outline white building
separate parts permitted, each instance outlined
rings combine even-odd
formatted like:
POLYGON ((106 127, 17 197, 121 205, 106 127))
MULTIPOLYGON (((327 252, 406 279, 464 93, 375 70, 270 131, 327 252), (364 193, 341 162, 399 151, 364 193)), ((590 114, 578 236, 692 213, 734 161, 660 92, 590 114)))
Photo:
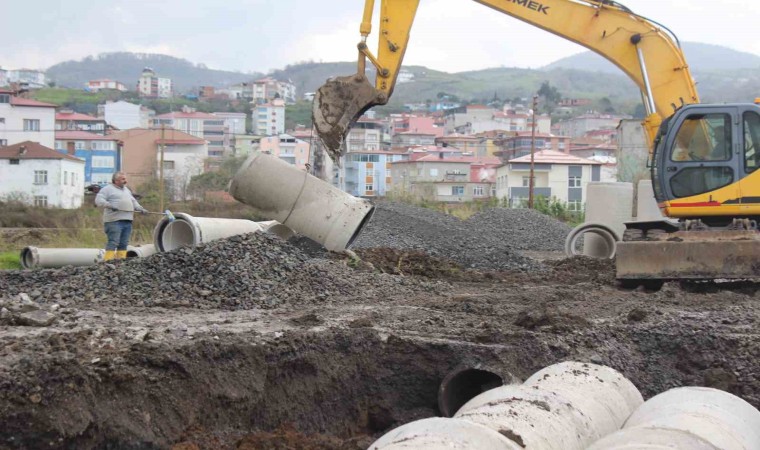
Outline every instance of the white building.
POLYGON ((0 197, 6 200, 18 200, 34 206, 72 209, 81 207, 84 196, 84 173, 85 161, 30 141, 26 141, 0 149, 0 197))
MULTIPOLYGON (((554 198, 567 204, 570 211, 583 211, 586 200, 587 183, 601 181, 601 171, 602 163, 551 150, 542 150, 534 154, 534 196, 542 196, 548 199, 554 198)), ((530 155, 512 159, 506 164, 497 168, 496 173, 496 194, 499 199, 507 198, 511 207, 518 207, 529 198, 530 174, 530 155)))
POLYGON ((0 69, 0 87, 4 87, 8 85, 7 72, 8 71, 1 68, 0 69))
POLYGON ((254 106, 252 112, 253 116, 254 132, 255 135, 269 136, 283 134, 285 126, 285 102, 281 99, 275 99, 270 102, 254 106))
POLYGON ((251 88, 252 100, 256 103, 266 103, 277 98, 283 99, 286 103, 291 104, 296 103, 296 88, 291 82, 287 82, 276 80, 270 77, 266 77, 253 82, 251 88))
POLYGON ((617 128, 621 120, 631 118, 628 116, 619 116, 607 114, 602 114, 590 113, 556 123, 559 134, 565 136, 569 136, 573 138, 584 136, 587 132, 595 130, 613 130, 617 128))
POLYGON ((10 145, 26 141, 37 142, 49 148, 54 147, 55 117, 55 111, 56 105, 14 96, 12 91, 0 89, 0 146, 10 145))
POLYGON ((137 85, 138 93, 140 97, 151 98, 170 98, 172 95, 172 83, 171 79, 167 78, 158 77, 152 68, 145 68, 142 73, 137 85))
POLYGON ((121 82, 108 79, 99 79, 97 80, 91 80, 85 84, 86 89, 92 92, 97 92, 104 89, 119 90, 117 91, 125 92, 129 89, 121 82))
POLYGON ((118 129, 123 130, 134 128, 149 128, 152 124, 155 112, 140 105, 133 104, 125 101, 119 101, 115 102, 108 102, 104 105, 99 105, 99 116, 104 118, 107 124, 118 129))
POLYGON ((7 70, 7 83, 16 83, 23 84, 30 88, 43 88, 47 86, 47 80, 44 72, 30 69, 19 69, 15 70, 7 70))

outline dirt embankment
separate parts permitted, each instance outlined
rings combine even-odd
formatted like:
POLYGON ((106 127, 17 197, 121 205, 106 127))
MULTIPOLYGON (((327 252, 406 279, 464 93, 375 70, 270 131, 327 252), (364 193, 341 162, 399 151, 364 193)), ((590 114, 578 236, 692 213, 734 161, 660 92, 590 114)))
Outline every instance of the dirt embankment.
POLYGON ((648 397, 677 385, 701 385, 725 389, 760 407, 760 313, 756 284, 666 284, 659 292, 623 290, 615 285, 612 263, 584 258, 529 262, 537 269, 474 269, 440 252, 433 256, 412 248, 367 248, 356 250, 363 262, 287 244, 274 238, 253 235, 223 241, 194 249, 91 268, 0 272, 0 448, 246 449, 250 448, 363 449, 384 431, 411 420, 437 415, 437 388, 446 375, 459 366, 475 366, 523 379, 546 365, 569 359, 606 364, 623 372, 648 397))

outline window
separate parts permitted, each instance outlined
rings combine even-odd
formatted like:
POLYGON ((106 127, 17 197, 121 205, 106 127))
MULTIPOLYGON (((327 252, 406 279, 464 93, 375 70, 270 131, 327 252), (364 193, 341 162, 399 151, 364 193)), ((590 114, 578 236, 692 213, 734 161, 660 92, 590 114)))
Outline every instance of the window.
POLYGON ((438 169, 436 168, 431 168, 429 171, 431 177, 439 176, 438 175, 438 169))
POLYGON ((23 130, 26 131, 40 131, 40 120, 38 119, 23 119, 23 130))
POLYGON ((570 188, 574 188, 581 187, 581 177, 579 176, 570 176, 568 179, 568 185, 570 188))
POLYGON ((80 150, 84 150, 86 147, 86 143, 83 141, 76 141, 75 144, 75 149, 80 150))
POLYGON ((46 196, 34 196, 34 206, 37 207, 47 207, 48 205, 48 197, 46 196))
POLYGON ((686 118, 679 127, 671 153, 671 161, 726 161, 730 159, 732 142, 731 129, 732 124, 730 115, 722 113, 712 114, 693 114, 686 118))
POLYGON ((34 173, 34 184, 39 185, 47 185, 48 183, 48 174, 46 170, 35 170, 34 173))
POLYGON ((175 161, 164 161, 163 164, 163 169, 166 170, 173 170, 175 167, 175 161))
POLYGON ((4 104, 10 103, 10 102, 11 97, 10 94, 0 94, 0 103, 6 103, 4 104))
POLYGON ((473 195, 476 196, 483 196, 484 194, 484 190, 483 186, 475 186, 473 190, 473 195))
POLYGON ((20 160, 18 159, 10 159, 10 165, 18 165, 20 164, 20 160))
MULTIPOLYGON (((5 124, 5 118, 0 118, 0 124, 5 124)), ((0 95, 2 95, 1 93, 0 95)), ((1 101, 0 103, 2 103, 1 101)))
POLYGON ((114 168, 114 157, 110 156, 92 156, 92 168, 114 168))
POLYGON ((373 191, 374 185, 370 183, 366 183, 368 184, 365 184, 365 191, 373 191))
POLYGON ((525 187, 529 187, 530 185, 530 176, 523 176, 522 179, 522 186, 525 187))
POLYGON ((760 115, 751 111, 746 111, 743 116, 744 149, 745 159, 745 170, 748 174, 754 171, 760 166, 760 153, 757 151, 760 150, 760 115))
POLYGON ((92 183, 101 184, 106 184, 110 182, 111 180, 112 174, 107 174, 100 173, 96 174, 92 174, 91 181, 92 183))
POLYGON ((65 171, 64 172, 64 180, 63 184, 66 185, 68 185, 69 179, 69 172, 65 171))
POLYGON ((75 186, 76 184, 77 179, 76 172, 71 172, 71 176, 70 178, 71 182, 71 186, 75 186))
POLYGON ((0 139, 0 147, 3 147, 8 145, 7 143, 7 139, 0 139))
POLYGON ((94 150, 112 150, 114 149, 114 145, 113 141, 92 141, 91 144, 91 149, 94 150))
POLYGON ((568 211, 576 212, 580 212, 583 210, 583 206, 582 201, 578 200, 567 201, 568 211))
POLYGON ((453 196, 457 196, 464 195, 464 186, 452 186, 452 194, 453 196))

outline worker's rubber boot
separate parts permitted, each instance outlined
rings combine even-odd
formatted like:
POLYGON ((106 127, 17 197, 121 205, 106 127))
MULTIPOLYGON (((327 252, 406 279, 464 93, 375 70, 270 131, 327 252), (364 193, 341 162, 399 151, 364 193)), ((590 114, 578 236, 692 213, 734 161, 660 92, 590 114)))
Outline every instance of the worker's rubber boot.
POLYGON ((116 255, 116 251, 108 250, 106 250, 104 256, 104 261, 109 261, 115 259, 116 255))
POLYGON ((125 250, 118 250, 117 253, 116 259, 126 259, 127 257, 127 251, 125 250))

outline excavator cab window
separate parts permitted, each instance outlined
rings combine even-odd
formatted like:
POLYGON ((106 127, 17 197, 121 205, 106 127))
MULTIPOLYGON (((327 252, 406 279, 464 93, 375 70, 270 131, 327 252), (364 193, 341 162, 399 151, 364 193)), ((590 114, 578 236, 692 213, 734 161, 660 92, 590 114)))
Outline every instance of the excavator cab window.
POLYGON ((743 115, 744 152, 745 166, 744 168, 746 173, 752 173, 760 167, 760 135, 760 114, 753 111, 745 111, 743 115))

